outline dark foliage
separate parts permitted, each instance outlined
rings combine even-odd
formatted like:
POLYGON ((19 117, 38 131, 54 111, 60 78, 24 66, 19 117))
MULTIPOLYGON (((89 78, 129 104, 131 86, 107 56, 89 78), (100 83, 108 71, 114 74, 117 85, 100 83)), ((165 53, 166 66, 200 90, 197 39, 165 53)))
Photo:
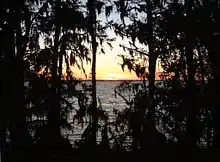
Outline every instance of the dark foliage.
POLYGON ((1 101, 0 118, 0 144, 2 161, 81 161, 95 160, 100 161, 164 161, 168 160, 183 161, 206 161, 219 160, 220 138, 220 102, 220 66, 219 62, 220 42, 220 6, 217 0, 109 0, 102 1, 94 0, 0 0, 0 69, 1 73, 0 84, 1 101), (96 94, 96 58, 98 53, 105 53, 104 44, 110 45, 115 40, 107 35, 107 30, 113 30, 118 37, 127 38, 129 46, 120 43, 120 47, 124 49, 124 53, 119 55, 122 59, 121 70, 129 69, 134 72, 141 81, 137 83, 125 81, 115 88, 115 97, 121 97, 127 105, 123 110, 113 109, 114 120, 111 120, 101 101, 96 94), (76 78, 71 67, 77 67, 87 76, 84 67, 84 63, 91 63, 92 70, 91 77, 92 81, 91 85, 76 78), (84 130, 80 140, 72 142, 69 137, 73 134, 75 125, 80 125, 84 130), (117 14, 121 21, 109 20, 112 14, 117 14), (106 15, 106 21, 98 20, 102 15, 106 15), (125 94, 129 92, 133 95, 128 99, 125 94), (96 139, 99 132, 101 139, 96 139), (160 81, 156 81, 159 77, 160 81))

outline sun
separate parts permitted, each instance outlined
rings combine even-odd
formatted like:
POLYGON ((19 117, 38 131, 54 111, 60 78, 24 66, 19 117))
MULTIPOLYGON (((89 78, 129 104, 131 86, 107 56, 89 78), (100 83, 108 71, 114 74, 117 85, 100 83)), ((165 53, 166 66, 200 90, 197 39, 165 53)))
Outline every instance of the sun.
POLYGON ((108 73, 110 74, 107 74, 105 78, 107 79, 105 80, 121 80, 123 78, 121 76, 113 73, 108 73))

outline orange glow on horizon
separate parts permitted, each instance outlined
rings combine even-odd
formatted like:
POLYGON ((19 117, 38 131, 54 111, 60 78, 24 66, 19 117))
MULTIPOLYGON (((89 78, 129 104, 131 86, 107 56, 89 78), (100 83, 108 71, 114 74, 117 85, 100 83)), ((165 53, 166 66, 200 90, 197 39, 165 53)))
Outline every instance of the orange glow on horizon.
MULTIPOLYGON (((106 73, 102 71, 98 70, 97 69, 96 78, 98 80, 139 80, 134 73, 126 72, 110 71, 110 73, 107 69, 106 72, 106 73)), ((77 79, 78 78, 85 80, 91 80, 91 76, 87 75, 87 79, 86 77, 82 72, 76 71, 75 71, 74 75, 77 79)))
POLYGON ((107 76, 104 77, 104 79, 109 80, 122 80, 123 79, 124 80, 123 76, 118 75, 113 73, 109 73, 105 75, 107 76))
MULTIPOLYGON (((123 71, 120 64, 122 63, 122 58, 117 55, 122 54, 126 54, 127 52, 122 49, 119 45, 120 44, 126 44, 127 42, 127 46, 129 46, 128 41, 124 40, 120 39, 122 38, 117 37, 116 41, 112 43, 113 48, 111 50, 108 46, 104 46, 105 54, 101 54, 97 53, 96 62, 96 79, 99 80, 139 80, 141 79, 136 76, 135 72, 131 72, 125 68, 125 71, 123 71)), ((75 67, 71 67, 71 69, 74 75, 74 77, 83 79, 84 80, 91 80, 91 64, 86 64, 88 63, 84 62, 84 68, 86 72, 87 78, 85 76, 82 71, 75 67)), ((157 64, 157 69, 156 80, 160 79, 158 75, 158 72, 162 70, 160 68, 157 64)))

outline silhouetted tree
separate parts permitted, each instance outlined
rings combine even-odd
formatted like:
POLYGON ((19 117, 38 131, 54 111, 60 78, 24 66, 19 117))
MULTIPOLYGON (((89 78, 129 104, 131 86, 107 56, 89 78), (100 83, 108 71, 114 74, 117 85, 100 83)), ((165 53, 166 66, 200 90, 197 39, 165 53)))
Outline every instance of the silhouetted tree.
POLYGON ((97 25, 96 21, 97 21, 96 15, 96 11, 95 4, 98 2, 94 0, 88 0, 88 4, 89 16, 89 32, 91 36, 92 52, 92 121, 93 119, 92 124, 92 145, 95 146, 96 146, 96 137, 98 122, 97 111, 97 107, 96 90, 96 62, 97 46, 96 35, 97 25))
MULTIPOLYGON (((157 22, 159 19, 159 13, 163 11, 163 2, 157 1, 158 2, 148 1, 125 1, 121 0, 116 3, 119 9, 122 18, 125 19, 124 23, 122 25, 118 24, 114 24, 115 28, 116 34, 118 33, 122 36, 126 36, 131 39, 130 43, 131 47, 127 47, 123 46, 123 48, 130 52, 130 58, 123 57, 123 62, 122 69, 126 64, 129 69, 135 71, 138 77, 144 80, 144 86, 145 84, 145 78, 147 78, 149 82, 148 87, 148 91, 144 92, 149 94, 143 96, 142 96, 144 101, 144 96, 147 102, 141 104, 139 116, 140 118, 140 124, 139 128, 140 130, 145 117, 146 111, 147 109, 147 117, 149 124, 145 129, 149 129, 148 134, 152 133, 156 131, 155 117, 155 93, 154 95, 155 87, 155 79, 156 65, 158 56, 162 51, 160 46, 161 42, 160 41, 160 37, 157 32, 158 32, 157 22), (138 43, 144 44, 146 49, 139 48, 138 43), (139 14, 144 16, 144 20, 140 19, 139 14), (131 22, 130 24, 126 22, 127 17, 131 22), (148 64, 143 60, 148 59, 148 64), (148 65, 148 72, 146 72, 146 68, 148 65), (136 17, 133 13, 137 13, 136 17), (138 61, 144 63, 139 64, 138 61)), ((153 141, 150 138, 149 141, 153 141)))

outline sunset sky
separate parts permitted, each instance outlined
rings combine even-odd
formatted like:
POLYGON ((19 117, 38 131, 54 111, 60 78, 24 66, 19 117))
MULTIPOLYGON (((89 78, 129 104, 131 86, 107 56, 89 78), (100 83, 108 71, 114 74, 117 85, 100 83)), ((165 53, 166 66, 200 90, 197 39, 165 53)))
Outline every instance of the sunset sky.
MULTIPOLYGON (((123 40, 119 37, 117 37, 113 31, 108 30, 107 33, 110 38, 117 38, 115 39, 117 40, 112 43, 113 49, 111 50, 108 45, 104 45, 105 54, 97 54, 97 71, 96 75, 98 80, 137 80, 136 74, 133 72, 129 72, 126 68, 124 72, 121 67, 120 63, 122 63, 122 59, 117 55, 122 54, 126 53, 125 52, 120 46, 119 48, 119 44, 123 44, 124 45, 129 46, 128 40, 127 39, 123 39, 123 40)), ((73 68, 73 70, 77 78, 81 78, 86 79, 82 72, 75 68, 73 68)), ((109 19, 109 20, 120 21, 119 19, 120 19, 118 14, 112 14, 112 15, 109 19)), ((91 65, 86 65, 85 68, 87 72, 88 76, 91 72, 91 65)), ((106 21, 105 15, 102 14, 99 18, 102 21, 106 21)), ((147 48, 142 45, 138 44, 143 48, 147 48)), ((157 75, 156 79, 159 79, 157 75)), ((158 67, 157 70, 158 72, 158 67)))
MULTIPOLYGON (((125 69, 125 71, 122 70, 120 63, 122 63, 122 59, 117 55, 122 54, 126 53, 125 52, 120 46, 119 48, 119 44, 127 44, 128 46, 128 40, 122 40, 121 38, 117 37, 115 42, 113 44, 112 42, 113 49, 111 50, 107 44, 105 47, 105 54, 97 54, 97 64, 96 71, 97 69, 96 75, 98 80, 137 80, 136 74, 125 69)), ((85 76, 82 71, 81 71, 76 68, 74 68, 72 69, 77 78, 87 79, 85 77, 85 76)), ((91 72, 91 64, 87 65, 85 63, 85 66, 84 66, 88 76, 91 72)), ((111 36, 115 35, 111 32, 109 32, 109 35, 111 36)), ((156 79, 159 79, 157 75, 156 74, 156 79)), ((157 71, 159 71, 158 67, 157 66, 157 71)))
MULTIPOLYGON (((117 40, 112 43, 113 49, 111 50, 108 45, 104 45, 105 54, 97 54, 97 70, 96 75, 98 80, 134 80, 138 79, 134 73, 132 71, 131 73, 127 70, 125 70, 125 72, 122 71, 121 66, 119 63, 122 63, 122 60, 117 56, 120 54, 124 53, 123 49, 119 47, 119 44, 128 44, 128 42, 127 40, 123 40, 119 37, 116 37, 116 36, 113 31, 108 30, 107 33, 110 38, 117 38, 115 39, 117 40)), ((82 72, 76 68, 73 68, 74 73, 76 76, 77 77, 85 79, 85 77, 82 72)), ((114 13, 107 19, 109 20, 120 21, 119 15, 115 13, 114 13)), ((91 64, 89 65, 85 65, 85 68, 88 75, 88 77, 91 72, 91 64)), ((106 22, 106 19, 105 14, 101 14, 101 15, 97 18, 103 22, 106 22)))
MULTIPOLYGON (((138 79, 135 74, 134 72, 129 72, 126 68, 124 72, 121 67, 120 63, 122 63, 122 59, 117 55, 121 54, 125 54, 125 52, 120 46, 119 48, 119 44, 121 44, 129 46, 128 40, 126 39, 122 40, 121 38, 116 36, 114 32, 108 29, 107 33, 110 39, 111 38, 116 38, 116 40, 112 43, 113 49, 111 50, 109 46, 106 43, 104 46, 105 54, 100 54, 100 50, 97 54, 97 55, 96 76, 98 80, 136 80, 138 79)), ((91 64, 88 64, 84 63, 84 68, 88 77, 86 78, 82 71, 83 70, 80 70, 76 67, 71 67, 75 77, 78 78, 87 79, 91 79, 89 77, 91 73, 91 64)), ((118 14, 114 13, 108 20, 121 21, 118 19, 120 19, 118 14)), ((104 14, 100 14, 99 18, 102 22, 106 22, 106 18, 104 14)), ((43 41, 40 41, 40 44, 43 49, 43 41)), ((158 78, 159 77, 155 78, 158 79, 158 78)))
MULTIPOLYGON (((112 43, 113 49, 111 50, 106 44, 105 47, 105 54, 97 54, 97 71, 96 75, 98 80, 134 80, 138 79, 135 74, 136 73, 131 72, 131 74, 128 70, 122 71, 120 63, 122 63, 122 61, 118 54, 121 54, 125 52, 119 46, 120 43, 127 43, 125 42, 119 38, 118 37, 114 43, 112 43)), ((85 79, 84 75, 83 75, 82 71, 78 70, 77 68, 73 68, 73 70, 75 74, 77 77, 85 79)), ((91 64, 87 65, 85 63, 85 67, 88 77, 91 72, 91 64)), ((114 35, 111 33, 110 31, 110 35, 114 35)))
MULTIPOLYGON (((119 47, 119 44, 128 44, 128 40, 123 40, 119 37, 116 37, 116 36, 113 31, 108 30, 107 33, 110 38, 116 38, 116 41, 112 43, 113 49, 111 50, 108 45, 105 45, 104 51, 105 49, 105 54, 97 54, 97 70, 96 75, 98 80, 134 80, 138 79, 133 71, 131 73, 127 70, 126 70, 123 72, 120 64, 118 63, 122 63, 122 61, 119 57, 118 55, 121 54, 125 53, 122 48, 119 47)), ((108 18, 108 20, 121 21, 118 19, 120 19, 119 15, 115 13, 114 13, 108 18)), ((85 79, 83 73, 75 68, 74 67, 74 72, 77 77, 85 79)), ((102 21, 102 22, 106 22, 106 18, 104 14, 100 14, 98 19, 102 21)), ((87 72, 88 76, 91 72, 91 65, 86 65, 85 68, 87 72)))

